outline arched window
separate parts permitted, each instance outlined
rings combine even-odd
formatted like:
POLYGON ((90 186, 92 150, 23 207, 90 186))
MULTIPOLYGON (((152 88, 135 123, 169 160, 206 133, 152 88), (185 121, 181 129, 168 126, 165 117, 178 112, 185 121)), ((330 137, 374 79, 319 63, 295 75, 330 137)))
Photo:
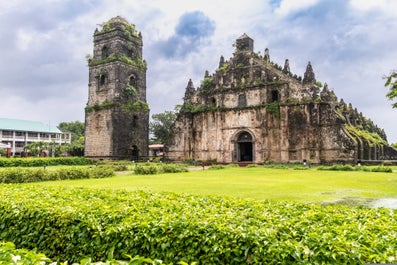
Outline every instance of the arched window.
POLYGON ((134 88, 136 84, 136 80, 135 76, 131 75, 129 79, 129 85, 134 86, 134 88))
POLYGON ((133 127, 137 127, 139 118, 137 117, 139 116, 135 115, 133 117, 133 122, 132 120, 133 124, 132 123, 133 127))
POLYGON ((101 86, 105 85, 106 81, 106 77, 103 73, 101 76, 100 74, 99 83, 100 87, 101 86))
POLYGON ((279 101, 279 92, 275 90, 273 90, 271 95, 272 99, 271 97, 271 102, 279 101))
POLYGON ((109 50, 107 46, 103 46, 102 51, 102 58, 107 58, 109 55, 109 50))
POLYGON ((252 141, 252 137, 250 133, 248 132, 243 132, 238 136, 238 140, 236 141, 241 142, 250 142, 252 141))
POLYGON ((210 101, 210 103, 212 106, 216 106, 216 100, 213 96, 210 101))
POLYGON ((242 94, 238 96, 238 107, 245 107, 247 105, 246 100, 246 96, 243 94, 242 94))

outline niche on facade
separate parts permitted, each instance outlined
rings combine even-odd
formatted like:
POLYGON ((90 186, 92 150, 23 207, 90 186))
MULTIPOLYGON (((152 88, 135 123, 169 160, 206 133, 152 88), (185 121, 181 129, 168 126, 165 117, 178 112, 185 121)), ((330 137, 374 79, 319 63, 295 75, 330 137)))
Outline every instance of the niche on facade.
POLYGON ((135 115, 133 116, 132 125, 133 127, 137 127, 138 125, 138 121, 139 119, 137 115, 135 115))
POLYGON ((133 75, 132 74, 129 78, 129 85, 134 86, 132 87, 136 88, 136 77, 133 75))
POLYGON ((103 59, 109 57, 109 49, 106 45, 104 46, 103 46, 102 50, 102 54, 101 54, 103 59))
POLYGON ((97 78, 98 90, 102 89, 106 84, 107 82, 107 72, 105 70, 101 70, 99 74, 95 77, 97 78))
POLYGON ((242 94, 238 96, 238 107, 246 107, 247 103, 246 101, 246 97, 245 94, 242 94))
POLYGON ((272 90, 271 93, 271 102, 279 101, 279 92, 276 90, 272 90))

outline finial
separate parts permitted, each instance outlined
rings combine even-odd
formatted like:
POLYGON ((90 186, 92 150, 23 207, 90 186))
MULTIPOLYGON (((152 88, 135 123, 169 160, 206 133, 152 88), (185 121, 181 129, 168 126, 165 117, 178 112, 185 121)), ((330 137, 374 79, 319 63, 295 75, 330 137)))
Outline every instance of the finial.
POLYGON ((264 59, 266 62, 270 62, 270 57, 269 50, 270 49, 266 48, 264 54, 264 59))
POLYGON ((303 82, 304 84, 311 83, 315 83, 316 81, 314 72, 310 61, 309 61, 305 72, 304 75, 303 82))
POLYGON ((289 60, 287 59, 286 58, 283 70, 283 73, 287 74, 291 73, 290 72, 289 60))

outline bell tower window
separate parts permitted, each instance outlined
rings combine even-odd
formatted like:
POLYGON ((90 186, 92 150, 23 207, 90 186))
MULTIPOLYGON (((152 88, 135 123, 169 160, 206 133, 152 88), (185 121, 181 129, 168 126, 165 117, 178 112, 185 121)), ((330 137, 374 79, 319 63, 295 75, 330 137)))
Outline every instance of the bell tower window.
POLYGON ((135 88, 136 82, 135 76, 131 75, 133 76, 130 76, 129 81, 129 85, 134 86, 135 88))
POLYGON ((106 76, 105 75, 101 75, 100 78, 99 82, 100 86, 106 85, 105 84, 106 80, 106 76))
POLYGON ((103 46, 102 51, 102 58, 106 58, 109 57, 109 48, 107 46, 103 46))

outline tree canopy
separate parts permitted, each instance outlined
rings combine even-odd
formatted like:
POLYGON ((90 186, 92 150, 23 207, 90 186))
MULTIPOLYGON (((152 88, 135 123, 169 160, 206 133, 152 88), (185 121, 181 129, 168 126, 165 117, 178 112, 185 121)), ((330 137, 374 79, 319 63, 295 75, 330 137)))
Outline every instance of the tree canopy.
POLYGON ((70 155, 75 156, 83 156, 84 154, 84 143, 85 123, 83 122, 77 121, 74 121, 70 122, 62 122, 57 126, 62 130, 68 131, 72 133, 71 141, 71 145, 66 148, 66 150, 70 155))
MULTIPOLYGON (((389 91, 386 95, 386 96, 389 100, 393 100, 397 98, 397 71, 395 70, 393 70, 390 75, 385 77, 386 81, 384 86, 389 87, 389 91)), ((397 102, 396 102, 392 104, 393 109, 394 108, 397 108, 397 102)))
POLYGON ((170 130, 172 125, 175 121, 177 117, 178 112, 176 107, 174 111, 166 111, 162 113, 154 114, 152 116, 152 120, 149 124, 149 130, 152 135, 151 139, 150 140, 151 143, 158 143, 165 144, 168 139, 170 135, 170 130))

